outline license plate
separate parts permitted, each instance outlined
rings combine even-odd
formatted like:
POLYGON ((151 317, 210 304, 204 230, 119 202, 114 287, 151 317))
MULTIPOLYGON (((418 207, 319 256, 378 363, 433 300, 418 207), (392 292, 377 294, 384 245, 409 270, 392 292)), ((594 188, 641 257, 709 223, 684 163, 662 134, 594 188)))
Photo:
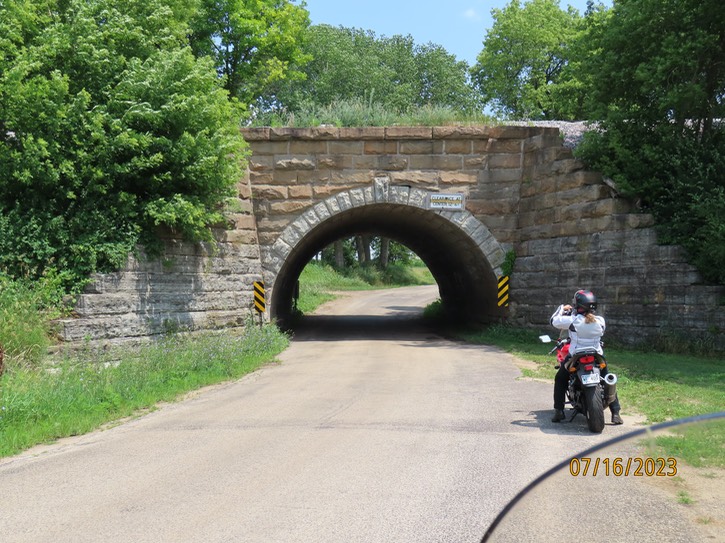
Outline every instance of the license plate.
POLYGON ((583 385, 593 385, 598 384, 600 380, 600 376, 595 373, 591 373, 593 374, 585 374, 581 375, 581 381, 583 385))

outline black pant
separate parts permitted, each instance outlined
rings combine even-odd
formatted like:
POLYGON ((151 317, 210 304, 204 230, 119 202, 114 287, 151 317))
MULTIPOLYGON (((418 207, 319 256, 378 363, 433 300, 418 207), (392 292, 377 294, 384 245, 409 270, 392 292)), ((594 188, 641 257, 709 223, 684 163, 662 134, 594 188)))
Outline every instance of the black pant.
MULTIPOLYGON (((554 409, 562 410, 564 409, 566 392, 568 385, 570 372, 565 367, 566 363, 569 359, 568 357, 560 366, 555 376, 554 391, 554 409)), ((609 405, 609 408, 612 413, 616 413, 620 411, 620 403, 619 405, 618 394, 613 402, 609 405)), ((601 377, 606 377, 609 369, 606 367, 600 370, 601 377)))

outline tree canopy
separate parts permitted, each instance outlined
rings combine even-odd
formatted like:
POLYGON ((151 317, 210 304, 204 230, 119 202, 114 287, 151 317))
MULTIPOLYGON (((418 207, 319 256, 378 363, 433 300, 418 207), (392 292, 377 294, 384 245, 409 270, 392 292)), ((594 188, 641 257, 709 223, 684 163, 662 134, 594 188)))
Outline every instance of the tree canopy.
POLYGON ((647 128, 666 121, 678 130, 690 130, 704 135, 713 129, 713 119, 725 117, 725 7, 716 0, 617 0, 605 19, 592 27, 588 37, 591 53, 583 69, 593 82, 590 89, 593 117, 610 121, 629 119, 647 128))
POLYGON ((277 83, 285 80, 298 81, 304 77, 300 70, 310 59, 303 49, 305 31, 309 25, 309 14, 303 6, 295 5, 293 0, 199 0, 199 8, 191 19, 191 44, 196 56, 209 56, 214 60, 218 73, 224 77, 225 85, 231 96, 239 99, 242 104, 250 105, 277 83))
POLYGON ((304 39, 304 51, 311 61, 301 69, 306 78, 281 84, 269 101, 294 111, 311 104, 323 106, 342 100, 363 100, 368 103, 379 103, 398 112, 425 105, 445 106, 470 110, 475 106, 474 91, 468 83, 467 64, 458 60, 437 44, 416 45, 411 36, 377 37, 373 31, 325 25, 316 25, 309 28, 304 39))
POLYGON ((516 119, 579 119, 582 114, 579 96, 581 91, 574 76, 567 69, 572 54, 571 50, 581 26, 581 18, 575 9, 561 10, 558 0, 530 0, 522 5, 519 0, 513 0, 503 8, 492 10, 494 22, 483 41, 483 49, 471 71, 474 82, 482 94, 485 102, 501 115, 516 119))

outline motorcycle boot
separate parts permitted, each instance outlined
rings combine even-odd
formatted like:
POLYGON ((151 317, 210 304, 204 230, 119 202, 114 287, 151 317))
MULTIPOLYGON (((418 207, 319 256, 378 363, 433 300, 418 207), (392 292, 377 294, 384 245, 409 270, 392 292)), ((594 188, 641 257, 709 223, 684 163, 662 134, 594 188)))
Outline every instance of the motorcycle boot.
POLYGON ((613 425, 620 425, 624 423, 619 413, 621 408, 619 401, 618 396, 615 396, 615 401, 610 404, 609 407, 611 414, 611 420, 613 425))
POLYGON ((561 409, 555 409, 555 413, 553 419, 552 417, 552 422, 557 423, 562 421, 565 420, 565 415, 563 410, 561 409))

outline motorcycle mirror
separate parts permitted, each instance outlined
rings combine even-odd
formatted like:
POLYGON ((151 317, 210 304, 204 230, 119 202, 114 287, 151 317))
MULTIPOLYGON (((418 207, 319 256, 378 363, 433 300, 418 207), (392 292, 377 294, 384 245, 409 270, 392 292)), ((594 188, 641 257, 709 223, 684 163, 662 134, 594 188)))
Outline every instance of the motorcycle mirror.
POLYGON ((552 339, 547 335, 541 335, 543 336, 539 336, 540 341, 544 343, 548 343, 552 342, 552 339))

